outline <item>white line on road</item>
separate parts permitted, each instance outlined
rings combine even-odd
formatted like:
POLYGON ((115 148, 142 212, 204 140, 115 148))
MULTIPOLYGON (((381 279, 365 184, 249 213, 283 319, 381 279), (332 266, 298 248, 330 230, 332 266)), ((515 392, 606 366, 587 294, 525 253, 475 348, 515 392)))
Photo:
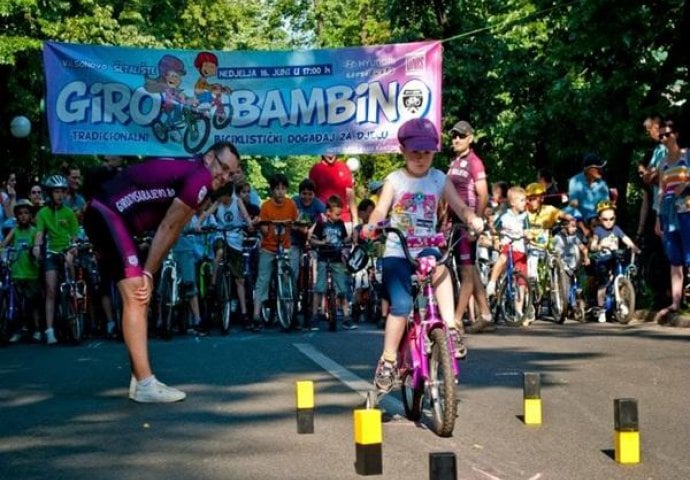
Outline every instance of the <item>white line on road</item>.
MULTIPOLYGON (((367 393, 373 389, 372 383, 362 379, 322 353, 310 344, 296 343, 294 346, 302 353, 348 387, 366 399, 367 393)), ((379 400, 379 405, 387 412, 391 414, 403 411, 402 402, 388 395, 379 400)))

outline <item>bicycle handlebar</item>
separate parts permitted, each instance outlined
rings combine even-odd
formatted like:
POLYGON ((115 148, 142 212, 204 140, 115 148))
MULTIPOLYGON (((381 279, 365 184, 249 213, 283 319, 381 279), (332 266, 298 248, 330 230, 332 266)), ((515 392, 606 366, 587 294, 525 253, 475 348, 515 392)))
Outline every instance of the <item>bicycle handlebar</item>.
MULTIPOLYGON (((391 227, 387 220, 376 225, 376 229, 384 233, 393 233, 398 237, 402 248, 406 258, 416 269, 419 265, 419 259, 411 256, 407 239, 402 231, 395 227, 391 227)), ((455 239, 449 244, 445 238, 444 239, 445 245, 441 244, 437 245, 428 245, 441 247, 446 246, 447 250, 438 262, 438 264, 445 264, 450 258, 450 256, 456 245, 460 240, 460 236, 456 237, 455 233, 459 230, 463 230, 467 231, 467 227, 461 223, 457 223, 452 226, 447 238, 455 239)))

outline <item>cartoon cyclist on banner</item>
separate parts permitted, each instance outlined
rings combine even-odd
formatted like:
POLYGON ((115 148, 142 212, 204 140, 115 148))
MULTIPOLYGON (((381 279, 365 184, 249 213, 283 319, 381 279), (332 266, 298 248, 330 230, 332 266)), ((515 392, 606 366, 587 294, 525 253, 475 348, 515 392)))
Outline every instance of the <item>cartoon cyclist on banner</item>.
POLYGON ((230 121, 231 113, 229 102, 224 104, 222 100, 223 94, 228 94, 232 91, 229 87, 216 83, 209 83, 208 79, 216 76, 218 67, 218 59, 216 55, 210 52, 203 51, 199 53, 195 59, 194 64, 195 68, 199 71, 200 76, 195 85, 194 90, 200 109, 207 111, 213 110, 213 116, 212 120, 215 128, 221 129, 228 125, 230 121))
POLYGON ((189 153, 197 153, 204 145, 210 133, 210 122, 197 109, 199 102, 195 97, 186 95, 181 87, 183 79, 187 72, 184 63, 178 58, 167 53, 158 61, 158 77, 146 77, 144 88, 150 93, 158 93, 162 94, 161 116, 150 125, 157 139, 164 143, 170 139, 176 142, 182 141, 185 149, 189 153))

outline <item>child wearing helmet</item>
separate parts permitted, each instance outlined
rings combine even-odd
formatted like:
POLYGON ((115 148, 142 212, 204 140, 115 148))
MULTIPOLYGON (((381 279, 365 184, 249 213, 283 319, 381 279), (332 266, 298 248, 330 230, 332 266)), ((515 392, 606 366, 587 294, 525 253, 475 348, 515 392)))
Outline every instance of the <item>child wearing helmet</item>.
POLYGON ((638 255, 641 251, 630 238, 623 231, 620 227, 615 224, 616 216, 616 204, 608 200, 598 202, 596 211, 598 216, 599 224, 594 229, 590 245, 590 251, 598 253, 595 262, 597 281, 597 305, 599 309, 598 322, 606 323, 606 313, 604 307, 606 285, 612 269, 614 259, 612 253, 620 249, 621 242, 638 255))
POLYGON ((528 223, 529 227, 527 235, 531 240, 528 250, 527 271, 528 281, 536 283, 539 259, 544 258, 546 248, 548 247, 551 237, 551 230, 557 225, 559 221, 566 220, 570 221, 574 218, 571 215, 556 207, 544 204, 544 200, 545 188, 541 183, 535 182, 528 185, 525 190, 527 199, 528 223))
MULTIPOLYGON (((11 244, 15 251, 14 258, 11 264, 11 278, 18 295, 25 300, 25 305, 30 306, 34 323, 34 339, 41 340, 39 321, 40 317, 38 308, 40 301, 39 266, 31 252, 37 230, 33 225, 33 217, 34 211, 32 203, 26 199, 20 199, 15 204, 13 208, 16 225, 2 242, 1 247, 4 248, 11 244)), ((29 330, 28 325, 23 326, 16 324, 8 327, 15 330, 10 337, 10 343, 19 342, 29 330)))
POLYGON ((52 175, 45 182, 44 187, 48 192, 48 203, 39 210, 36 216, 36 233, 32 252, 37 259, 45 256, 43 266, 45 274, 46 298, 45 310, 46 322, 46 343, 51 344, 57 343, 53 328, 55 309, 56 292, 58 281, 58 272, 64 268, 65 264, 73 271, 73 264, 74 252, 66 249, 77 239, 79 226, 76 214, 63 203, 68 187, 67 179, 60 175, 52 175))

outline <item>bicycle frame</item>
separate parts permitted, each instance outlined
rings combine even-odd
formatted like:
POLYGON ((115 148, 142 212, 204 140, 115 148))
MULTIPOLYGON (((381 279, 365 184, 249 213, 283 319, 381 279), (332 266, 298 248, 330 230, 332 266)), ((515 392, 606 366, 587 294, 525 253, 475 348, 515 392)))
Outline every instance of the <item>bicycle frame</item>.
MULTIPOLYGON (((416 306, 407 324, 406 333, 401 346, 400 352, 403 356, 400 361, 400 365, 405 365, 405 354, 409 352, 402 345, 408 345, 411 364, 411 388, 422 388, 429 379, 429 358, 430 346, 429 333, 433 330, 439 328, 446 330, 446 326, 441 318, 435 298, 435 290, 431 281, 431 271, 422 282, 422 296, 426 302, 424 318, 421 317, 418 306, 416 306)), ((449 349, 452 357, 453 376, 457 377, 459 373, 459 366, 455 354, 453 342, 447 336, 449 349)), ((416 275, 420 275, 419 270, 416 275)))

